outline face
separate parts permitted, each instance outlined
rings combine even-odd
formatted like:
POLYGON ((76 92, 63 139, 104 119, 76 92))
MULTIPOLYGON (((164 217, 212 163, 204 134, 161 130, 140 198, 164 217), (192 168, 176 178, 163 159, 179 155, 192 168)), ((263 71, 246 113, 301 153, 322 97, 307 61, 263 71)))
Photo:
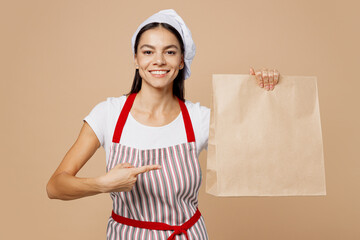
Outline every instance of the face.
POLYGON ((142 87, 163 88, 163 89, 172 90, 173 82, 177 75, 180 69, 184 68, 183 56, 181 52, 180 45, 175 35, 166 29, 161 27, 156 28, 145 31, 140 38, 138 46, 137 53, 134 58, 136 66, 138 64, 139 74, 143 80, 142 87))

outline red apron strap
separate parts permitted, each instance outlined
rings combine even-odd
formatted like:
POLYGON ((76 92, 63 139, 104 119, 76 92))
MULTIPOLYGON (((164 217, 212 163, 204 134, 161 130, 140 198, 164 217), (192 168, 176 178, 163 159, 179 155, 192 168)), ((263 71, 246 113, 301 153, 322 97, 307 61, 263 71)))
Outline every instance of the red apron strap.
MULTIPOLYGON (((122 133, 125 124, 129 114, 137 93, 131 93, 127 98, 119 116, 114 132, 112 141, 115 143, 119 143, 122 133)), ((188 142, 195 142, 195 137, 191 120, 186 106, 184 102, 179 99, 178 99, 182 114, 186 131, 187 138, 188 142)))
POLYGON ((186 222, 179 226, 174 226, 159 222, 155 222, 141 221, 123 217, 119 215, 117 215, 113 210, 112 213, 112 217, 116 222, 130 226, 138 228, 142 228, 152 230, 160 230, 165 231, 170 230, 175 231, 169 236, 168 240, 172 240, 176 238, 174 237, 177 235, 185 234, 186 238, 187 239, 188 239, 187 230, 193 226, 199 219, 201 215, 200 211, 197 209, 194 215, 188 220, 186 222))
POLYGON ((136 93, 131 93, 127 98, 120 114, 117 122, 113 136, 113 142, 115 143, 119 143, 125 123, 129 114, 135 98, 136 97, 136 93))
POLYGON ((195 142, 195 137, 193 128, 191 120, 186 106, 185 103, 178 98, 178 99, 180 106, 183 118, 186 131, 187 138, 188 142, 195 142))

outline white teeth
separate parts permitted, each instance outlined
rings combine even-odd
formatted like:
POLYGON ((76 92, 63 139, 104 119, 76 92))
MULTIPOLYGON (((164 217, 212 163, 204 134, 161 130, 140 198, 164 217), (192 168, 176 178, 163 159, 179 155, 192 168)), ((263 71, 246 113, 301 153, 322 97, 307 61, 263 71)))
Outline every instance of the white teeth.
POLYGON ((167 71, 151 71, 152 74, 163 74, 167 73, 167 71))

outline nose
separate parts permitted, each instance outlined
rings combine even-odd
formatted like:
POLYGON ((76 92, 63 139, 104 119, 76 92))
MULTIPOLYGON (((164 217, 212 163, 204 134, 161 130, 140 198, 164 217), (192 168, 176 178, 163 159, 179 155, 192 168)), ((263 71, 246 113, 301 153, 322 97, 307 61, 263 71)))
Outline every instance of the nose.
POLYGON ((166 63, 165 59, 162 53, 158 53, 157 55, 156 53, 155 59, 155 63, 159 65, 162 65, 166 63))

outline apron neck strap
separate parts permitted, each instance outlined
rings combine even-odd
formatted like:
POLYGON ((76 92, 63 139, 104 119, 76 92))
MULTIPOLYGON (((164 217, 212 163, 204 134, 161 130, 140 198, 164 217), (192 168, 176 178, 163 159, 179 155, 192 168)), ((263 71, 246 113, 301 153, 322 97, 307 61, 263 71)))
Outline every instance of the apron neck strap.
POLYGON ((187 108, 184 102, 178 98, 179 103, 181 110, 184 122, 187 138, 188 142, 195 142, 195 137, 193 128, 190 116, 189 115, 187 108))
MULTIPOLYGON (((119 143, 122 133, 125 124, 129 114, 137 93, 133 93, 128 96, 122 109, 116 125, 115 130, 113 136, 113 142, 115 143, 119 143)), ((191 120, 186 106, 185 103, 178 98, 179 103, 181 110, 184 122, 188 142, 195 142, 195 137, 193 129, 191 120)))

